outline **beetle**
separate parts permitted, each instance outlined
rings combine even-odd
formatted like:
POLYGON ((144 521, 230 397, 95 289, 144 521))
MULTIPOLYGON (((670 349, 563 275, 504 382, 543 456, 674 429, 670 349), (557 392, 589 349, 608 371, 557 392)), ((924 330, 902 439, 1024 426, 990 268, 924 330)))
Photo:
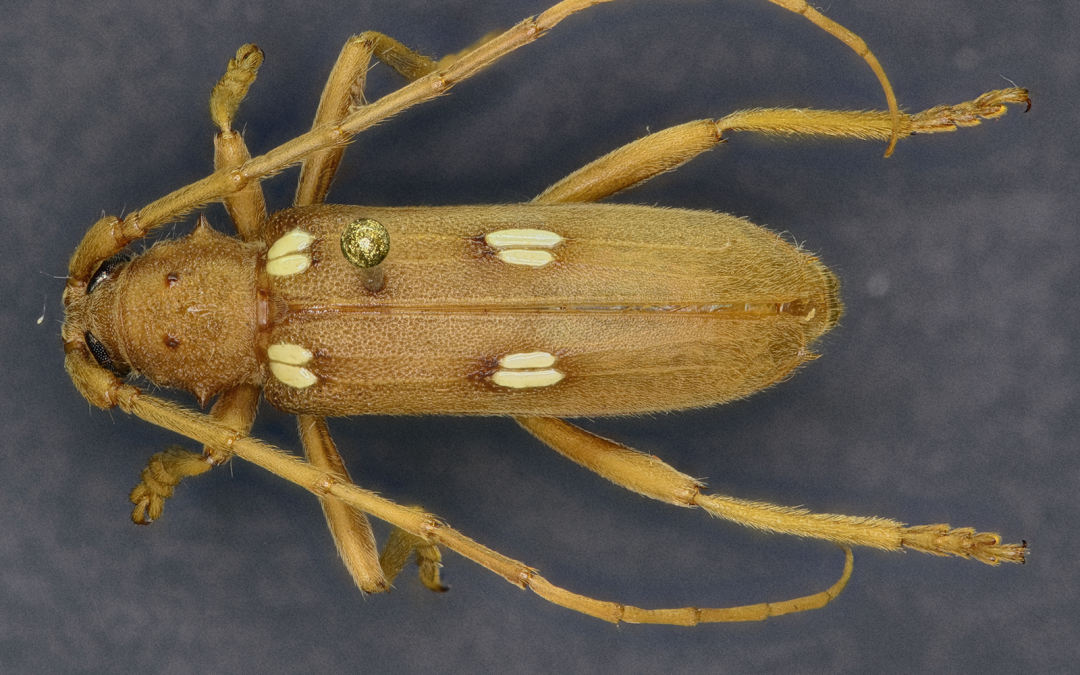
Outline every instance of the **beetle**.
POLYGON ((703 493, 704 485, 656 458, 592 434, 559 418, 678 410, 720 404, 772 385, 815 356, 811 348, 842 316, 838 279, 816 257, 741 218, 715 213, 594 202, 679 166, 723 141, 725 132, 880 139, 892 145, 910 134, 950 131, 1003 115, 1008 104, 1030 103, 1025 89, 995 90, 968 102, 901 114, 884 73, 862 40, 797 0, 770 0, 802 14, 852 47, 874 69, 886 94, 889 111, 751 110, 665 129, 617 149, 553 185, 528 204, 426 208, 371 208, 323 203, 346 145, 355 134, 402 110, 436 96, 575 13, 603 0, 564 0, 539 16, 436 62, 382 34, 366 32, 347 42, 329 78, 311 131, 254 159, 232 123, 264 57, 255 45, 242 46, 211 94, 211 116, 216 126, 215 173, 121 218, 106 215, 91 227, 70 260, 64 299, 65 365, 76 387, 94 406, 118 408, 205 444, 201 455, 175 447, 152 457, 131 497, 136 523, 158 519, 176 483, 237 455, 316 493, 344 562, 362 592, 383 592, 412 555, 426 587, 440 591, 441 545, 556 603, 606 620, 682 624, 759 619, 824 606, 843 589, 853 569, 853 544, 973 558, 988 563, 1023 562, 1027 544, 1002 544, 998 535, 942 525, 908 527, 894 520, 825 514, 703 493), (360 414, 442 414, 507 415, 559 453, 624 487, 674 505, 696 506, 749 527, 834 541, 845 549, 845 572, 831 588, 803 598, 734 608, 649 610, 580 596, 550 584, 534 570, 482 546, 425 512, 404 507, 353 484, 326 427, 325 417, 360 414), (133 256, 126 249, 158 228, 214 200, 224 202, 239 237, 217 234, 202 215, 192 234, 133 256), (260 398, 297 417, 305 462, 249 436, 260 398), (293 207, 268 217, 259 182, 298 162, 302 167, 293 207), (412 82, 370 105, 362 97, 372 56, 412 82), (208 416, 145 393, 125 380, 130 374, 193 394, 202 407, 216 399, 208 416), (380 555, 366 514, 385 520, 395 527, 380 555))

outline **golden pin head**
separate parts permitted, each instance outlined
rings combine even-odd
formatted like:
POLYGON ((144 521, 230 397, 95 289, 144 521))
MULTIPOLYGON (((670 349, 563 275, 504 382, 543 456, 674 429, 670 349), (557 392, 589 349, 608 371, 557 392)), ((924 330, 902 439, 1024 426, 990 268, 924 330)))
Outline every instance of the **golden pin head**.
POLYGON ((359 268, 364 269, 375 267, 383 261, 389 252, 390 241, 389 232, 378 222, 371 219, 358 219, 348 224, 341 236, 341 250, 346 259, 352 264, 359 268))

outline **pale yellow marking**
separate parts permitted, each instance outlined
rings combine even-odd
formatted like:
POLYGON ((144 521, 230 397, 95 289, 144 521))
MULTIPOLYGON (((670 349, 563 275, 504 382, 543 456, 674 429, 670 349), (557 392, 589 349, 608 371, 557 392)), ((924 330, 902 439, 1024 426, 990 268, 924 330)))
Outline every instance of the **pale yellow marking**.
POLYGON ((491 380, 497 385, 514 389, 546 387, 556 384, 564 378, 564 374, 554 369, 546 369, 542 370, 498 370, 491 376, 491 380))
POLYGON ((308 249, 315 238, 314 235, 300 228, 296 228, 281 236, 270 248, 267 254, 268 259, 275 259, 292 253, 296 253, 308 249))
POLYGON ((553 261, 554 257, 550 252, 541 250, 511 249, 498 252, 499 259, 506 263, 531 267, 541 267, 553 261))
POLYGON ((299 366, 272 361, 268 364, 274 376, 283 383, 289 386, 299 389, 306 388, 317 383, 319 379, 309 370, 299 366))
POLYGON ((283 364, 300 366, 305 365, 311 361, 313 357, 313 353, 309 350, 301 346, 288 343, 278 343, 268 347, 267 354, 269 360, 283 364))
POLYGON ((507 229, 493 232, 485 235, 485 242, 490 246, 497 249, 503 249, 511 247, 552 248, 563 241, 563 237, 553 232, 537 229, 507 229))
POLYGON ((808 322, 813 319, 816 314, 816 308, 812 309, 811 309, 809 313, 802 319, 804 322, 808 322))
POLYGON ((289 276, 301 273, 310 267, 311 263, 310 246, 315 239, 314 235, 300 228, 296 228, 281 236, 270 248, 267 253, 267 262, 266 269, 267 273, 273 276, 289 276))
POLYGON ((503 357, 498 362, 501 367, 511 369, 543 368, 547 368, 551 366, 555 363, 556 359, 552 354, 541 351, 510 354, 503 357))
POLYGON ((311 351, 299 345, 284 342, 271 345, 266 349, 270 370, 277 379, 289 386, 300 389, 308 387, 318 382, 318 378, 309 369, 301 367, 311 362, 313 355, 311 351))
POLYGON ((268 260, 266 267, 267 273, 273 276, 289 276, 301 273, 310 267, 311 263, 311 258, 309 254, 303 253, 297 253, 272 260, 268 260))

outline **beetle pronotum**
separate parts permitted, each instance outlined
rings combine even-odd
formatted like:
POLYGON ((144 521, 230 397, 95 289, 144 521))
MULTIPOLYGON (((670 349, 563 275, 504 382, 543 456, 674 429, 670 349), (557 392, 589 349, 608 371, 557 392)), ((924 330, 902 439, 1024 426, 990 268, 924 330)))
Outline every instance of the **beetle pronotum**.
POLYGON ((1003 545, 997 535, 939 525, 909 527, 893 520, 832 515, 702 493, 703 485, 656 458, 586 432, 559 417, 631 414, 715 405, 769 386, 812 357, 810 347, 841 315, 837 278, 812 256, 740 218, 721 214, 632 206, 601 206, 594 202, 683 164, 735 132, 889 140, 969 126, 1003 114, 1008 103, 1028 103, 1024 89, 995 90, 969 102, 909 115, 899 112, 884 72, 860 39, 797 0, 769 0, 803 15, 852 47, 872 66, 887 94, 889 112, 758 109, 672 127, 630 143, 557 182, 528 204, 437 208, 370 208, 322 204, 346 145, 355 134, 402 110, 430 99, 584 8, 608 0, 565 0, 538 16, 436 63, 379 33, 364 33, 347 42, 325 88, 312 131, 253 159, 232 122, 263 58, 256 46, 242 47, 211 95, 211 116, 220 130, 215 140, 215 173, 120 219, 107 215, 92 226, 71 258, 64 298, 66 367, 80 393, 100 408, 119 408, 205 444, 202 455, 175 449, 153 456, 132 496, 137 523, 157 519, 175 484, 237 454, 317 494, 339 550, 356 583, 365 593, 383 591, 414 553, 425 585, 439 591, 440 547, 447 547, 553 602, 610 621, 674 623, 749 620, 821 607, 841 592, 851 573, 853 544, 975 558, 989 564, 1024 561, 1025 545, 1003 545), (553 586, 530 568, 466 538, 432 515, 403 507, 353 484, 326 428, 325 416, 378 413, 509 415, 551 448, 622 486, 673 505, 702 507, 714 515, 760 529, 834 541, 846 549, 845 573, 830 589, 802 598, 735 608, 649 610, 587 598, 553 586), (128 245, 202 205, 223 201, 240 237, 217 235, 200 215, 198 228, 182 240, 158 243, 138 258, 123 253, 128 245), (260 397, 297 416, 306 462, 248 436, 260 397), (298 162, 303 163, 293 208, 267 217, 260 181, 298 162), (366 71, 373 56, 409 79, 411 84, 369 105, 362 100, 366 71), (133 371, 157 385, 189 390, 203 405, 217 398, 208 416, 146 394, 122 378, 133 371), (395 527, 380 556, 365 513, 383 519, 395 527))

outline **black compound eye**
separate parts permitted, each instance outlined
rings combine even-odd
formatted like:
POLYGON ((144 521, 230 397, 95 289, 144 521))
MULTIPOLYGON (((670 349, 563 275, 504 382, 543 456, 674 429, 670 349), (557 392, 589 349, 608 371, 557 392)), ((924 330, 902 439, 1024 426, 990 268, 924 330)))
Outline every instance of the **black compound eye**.
POLYGON ((112 372, 116 375, 122 377, 127 374, 127 369, 120 368, 112 359, 105 347, 88 331, 84 335, 85 342, 89 350, 100 366, 112 372))
POLYGON ((118 270, 131 259, 130 254, 121 252, 111 257, 102 262, 91 277, 86 290, 86 294, 90 294, 99 284, 115 275, 118 270))

